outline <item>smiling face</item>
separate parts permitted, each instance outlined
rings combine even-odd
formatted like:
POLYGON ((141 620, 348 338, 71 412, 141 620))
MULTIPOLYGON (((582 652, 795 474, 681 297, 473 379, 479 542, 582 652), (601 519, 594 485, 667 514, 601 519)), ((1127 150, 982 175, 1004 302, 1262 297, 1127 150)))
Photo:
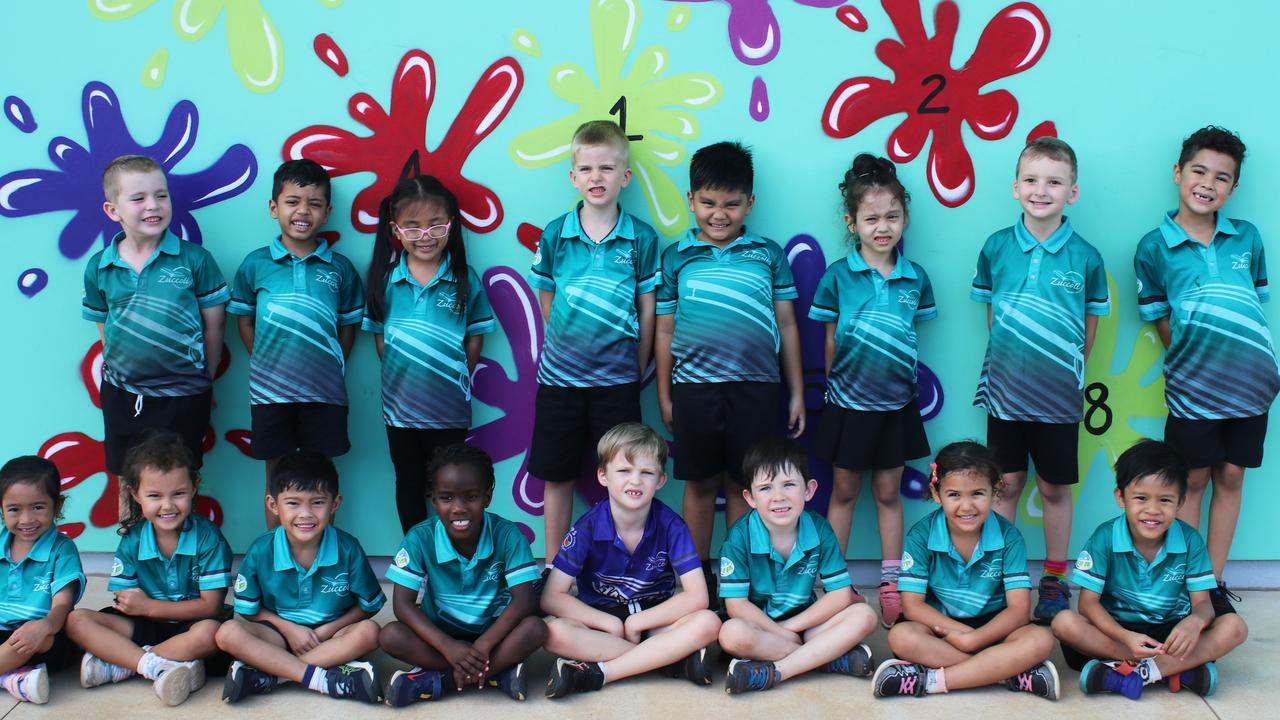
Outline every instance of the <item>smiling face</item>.
POLYGON ((653 456, 634 451, 629 458, 625 452, 617 452, 603 467, 598 469, 598 482, 607 488, 610 501, 615 508, 634 511, 643 510, 650 505, 656 493, 666 482, 665 470, 653 456))
POLYGON ((1183 500, 1176 483, 1166 482, 1162 475, 1147 475, 1131 481, 1123 491, 1115 490, 1117 502, 1123 509, 1132 538, 1136 541, 1144 540, 1151 543, 1161 543, 1183 500))
POLYGON ((1231 156, 1209 149, 1200 149, 1187 163, 1174 169, 1174 183, 1179 186, 1180 206, 1179 213, 1211 217, 1223 206, 1235 188, 1238 165, 1231 156))
POLYGON ((432 503, 445 528, 448 535, 455 546, 474 547, 484 527, 484 511, 492 499, 492 493, 485 479, 471 466, 460 464, 446 464, 436 471, 433 481, 432 503))
POLYGON ((163 172, 157 170, 148 172, 121 172, 114 181, 115 196, 104 202, 103 210, 112 220, 119 223, 128 238, 137 241, 153 241, 162 237, 170 224, 172 213, 172 205, 167 185, 167 180, 163 172))
POLYGON ((963 470, 948 473, 940 478, 938 484, 932 491, 934 500, 941 505, 950 533, 954 535, 975 535, 979 533, 990 513, 995 494, 991 478, 977 471, 963 470))
POLYGON ((43 486, 37 483, 19 481, 9 486, 5 491, 0 503, 3 509, 5 527, 16 540, 29 544, 33 543, 53 525, 56 513, 55 500, 49 496, 43 486))
POLYGON ((447 225, 452 221, 443 204, 424 200, 406 205, 396 213, 392 231, 412 260, 432 265, 438 264, 447 247, 449 239, 447 225), (443 232, 444 237, 431 237, 426 233, 429 228, 434 235, 443 232), (416 240, 410 240, 408 236, 418 236, 416 240))
POLYGON ((180 467, 163 472, 151 467, 145 467, 139 474, 138 487, 131 490, 132 499, 139 504, 143 516, 151 522, 156 531, 177 532, 190 514, 195 494, 195 488, 187 468, 180 467))
POLYGON ((743 491, 744 497, 749 505, 756 510, 767 527, 771 529, 791 528, 797 525, 805 507, 805 503, 812 498, 817 488, 816 480, 804 478, 797 468, 787 464, 785 471, 774 474, 759 471, 752 480, 749 489, 743 491))
POLYGON ((1019 202, 1025 215, 1038 221, 1051 222, 1060 219, 1068 205, 1076 201, 1079 191, 1069 162, 1038 155, 1028 154, 1019 161, 1012 194, 1019 202))
POLYGON ((267 496, 268 507, 279 519, 281 525, 292 543, 304 545, 319 543, 324 530, 329 525, 341 502, 341 495, 336 496, 317 490, 302 490, 294 488, 285 488, 276 496, 267 496))
POLYGON ((269 202, 269 207, 272 217, 278 220, 283 238, 293 242, 306 245, 311 243, 328 217, 330 210, 330 201, 327 187, 319 185, 301 186, 293 182, 284 182, 278 196, 269 202))
POLYGON ((755 195, 738 190, 702 188, 688 194, 689 205, 700 231, 697 239, 721 245, 727 244, 738 238, 742 234, 745 221, 753 206, 755 195))
POLYGON ((864 193, 858 204, 856 216, 852 218, 846 215, 845 220, 850 232, 859 239, 860 251, 864 259, 881 261, 886 259, 892 255, 907 225, 907 217, 906 212, 898 198, 888 189, 874 188, 864 193))
POLYGON ((627 186, 631 178, 627 155, 619 147, 609 144, 579 146, 573 150, 573 165, 570 171, 571 182, 579 192, 585 204, 596 208, 607 209, 616 204, 622 189, 627 186))

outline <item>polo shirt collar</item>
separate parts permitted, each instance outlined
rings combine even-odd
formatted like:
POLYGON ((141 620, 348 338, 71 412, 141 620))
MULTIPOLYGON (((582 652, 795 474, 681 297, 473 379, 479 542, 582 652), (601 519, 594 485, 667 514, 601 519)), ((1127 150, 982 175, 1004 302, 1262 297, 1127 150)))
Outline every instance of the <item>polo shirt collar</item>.
MULTIPOLYGON (((984 522, 979 541, 967 565, 971 565, 988 552, 999 550, 1005 546, 1004 537, 998 518, 992 512, 984 522)), ((941 510, 937 510, 931 526, 927 546, 930 551, 945 552, 956 557, 960 557, 952 541, 946 521, 945 513, 941 510)))
MULTIPOLYGON (((154 527, 148 519, 140 532, 138 552, 139 561, 158 559, 163 559, 156 542, 154 527)), ((193 518, 189 514, 181 528, 177 545, 174 552, 174 556, 180 555, 195 556, 197 548, 197 541, 193 518)))
POLYGON ((321 541, 312 567, 305 570, 299 566, 292 556, 287 536, 283 526, 277 526, 273 537, 274 570, 280 572, 295 570, 304 575, 311 575, 319 567, 335 565, 338 561, 338 540, 336 536, 336 531, 332 525, 328 525, 323 532, 321 541))
MULTIPOLYGON (((278 234, 273 240, 269 247, 272 259, 278 261, 293 256, 289 250, 283 243, 281 238, 278 234)), ((327 263, 331 261, 332 255, 332 251, 327 241, 319 238, 316 249, 309 255, 301 260, 305 261, 313 257, 315 257, 327 263)))
MULTIPOLYGON (((899 278, 916 279, 918 276, 911 263, 904 258, 901 252, 895 252, 895 263, 892 271, 886 279, 890 280, 899 278)), ((856 273, 861 272, 867 272, 872 270, 857 250, 847 254, 847 262, 851 270, 856 273)))
MULTIPOLYGON (((1185 535, 1180 524, 1175 520, 1166 532, 1165 542, 1150 565, 1159 564, 1168 554, 1183 554, 1187 552, 1188 548, 1185 535)), ((1135 555, 1139 555, 1134 546, 1131 533, 1126 516, 1122 514, 1112 524, 1112 546, 1114 551, 1131 553, 1135 555)))
MULTIPOLYGON (((810 550, 819 545, 819 538, 816 526, 808 513, 802 511, 798 522, 796 543, 790 554, 785 560, 784 569, 789 568, 797 562, 810 550)), ((752 554, 765 555, 772 558, 778 555, 774 549, 769 531, 758 511, 754 510, 749 514, 748 524, 749 546, 752 554)))
MULTIPOLYGON (((124 264, 120 259, 118 249, 119 242, 125 238, 125 232, 118 232, 104 250, 100 258, 98 266, 101 269, 117 263, 124 264)), ((167 232, 157 246, 158 252, 174 256, 179 255, 181 250, 179 238, 171 232, 167 232)), ((152 257, 147 260, 145 264, 149 264, 155 256, 154 252, 152 257)))
MULTIPOLYGON (((1172 248, 1185 242, 1195 242, 1183 228, 1174 220, 1177 210, 1171 210, 1166 213, 1159 229, 1168 248, 1172 248)), ((1215 239, 1219 235, 1235 235, 1240 232, 1228 218, 1220 210, 1216 215, 1215 239)))
POLYGON ((764 244, 764 239, 752 233, 744 226, 742 234, 723 248, 718 248, 711 243, 700 241, 698 237, 699 230, 695 227, 690 229, 679 242, 678 250, 683 251, 693 247, 704 246, 715 249, 725 250, 740 245, 764 244))
POLYGON ((484 511, 482 531, 473 556, 469 559, 461 556, 457 551, 448 535, 445 525, 445 521, 441 518, 436 524, 434 535, 435 554, 437 565, 452 561, 456 561, 465 568, 473 567, 478 561, 492 556, 494 551, 490 513, 484 511))
MULTIPOLYGON (((414 286, 420 286, 417 279, 413 277, 407 266, 407 253, 402 252, 397 265, 393 268, 389 277, 389 285, 398 282, 406 282, 414 286)), ((442 258, 441 263, 436 274, 425 287, 430 287, 440 282, 455 282, 455 276, 451 267, 450 257, 446 254, 442 258)))
POLYGON ((1069 220, 1066 216, 1063 216, 1061 224, 1051 235, 1042 242, 1038 241, 1025 226, 1024 218, 1020 217, 1014 228, 1015 237, 1022 251, 1029 252, 1037 247, 1041 247, 1051 254, 1055 254, 1063 247, 1074 232, 1069 220))
MULTIPOLYGON (((636 236, 634 224, 630 215, 619 204, 618 209, 619 215, 614 227, 606 237, 601 240, 599 244, 603 244, 616 238, 621 238, 634 240, 636 236)), ((587 237, 581 226, 579 214, 584 205, 584 201, 579 201, 574 211, 568 214, 561 228, 560 237, 565 239, 574 238, 579 238, 588 243, 596 244, 587 237)))
MULTIPOLYGON (((58 532, 55 524, 37 539, 23 561, 30 560, 43 563, 48 561, 58 532)), ((13 537, 7 529, 0 530, 0 544, 3 548, 5 560, 13 563, 10 553, 11 545, 13 537)))
MULTIPOLYGON (((610 503, 604 510, 602 521, 594 524, 592 540, 612 542, 618 537, 612 513, 612 507, 610 503)), ((641 542, 650 537, 656 532, 657 522, 657 514, 653 503, 657 502, 656 498, 650 505, 643 532, 641 542)), ((601 502, 609 503, 608 499, 601 502)))

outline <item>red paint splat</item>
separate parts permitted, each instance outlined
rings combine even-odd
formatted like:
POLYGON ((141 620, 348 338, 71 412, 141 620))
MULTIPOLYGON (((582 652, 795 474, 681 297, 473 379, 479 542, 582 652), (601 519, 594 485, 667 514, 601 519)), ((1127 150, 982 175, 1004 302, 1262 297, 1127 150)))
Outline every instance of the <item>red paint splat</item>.
POLYGON ((193 510, 195 514, 208 520, 220 527, 223 523, 224 517, 222 508, 218 501, 211 497, 204 495, 197 495, 195 502, 195 506, 193 510))
POLYGON ((982 140, 997 140, 1009 135, 1019 110, 1015 96, 1004 89, 983 94, 981 90, 992 82, 1024 71, 1036 64, 1046 50, 1050 36, 1048 21, 1038 6, 1022 1, 1004 8, 987 24, 970 59, 958 70, 949 64, 959 23, 959 8, 953 0, 944 0, 937 5, 934 16, 935 36, 927 36, 918 0, 881 0, 901 40, 886 39, 877 44, 876 55, 894 73, 894 81, 862 76, 845 80, 832 93, 820 119, 827 135, 838 138, 849 138, 881 118, 905 112, 908 116, 890 135, 886 145, 889 158, 901 164, 917 158, 932 134, 926 175, 934 195, 944 206, 955 207, 969 200, 975 189, 973 164, 961 134, 962 121, 982 140))
POLYGON ((105 453, 103 443, 79 432, 65 432, 54 436, 45 442, 37 453, 41 457, 52 461, 59 471, 61 482, 61 491, 65 492, 78 485, 91 476, 105 470, 105 453))
POLYGON ((331 247, 340 241, 341 237, 340 233, 337 231, 331 230, 329 231, 324 231, 317 233, 317 237, 318 237, 326 241, 331 247))
POLYGON ((85 354, 80 365, 80 374, 85 388, 89 395, 91 401, 95 407, 101 408, 100 391, 102 375, 103 358, 102 354, 103 344, 101 340, 94 343, 85 354))
POLYGON ((543 229, 529 223, 521 223, 517 229, 517 236, 518 242, 532 252, 536 252, 538 243, 543 229))
POLYGON ((57 527, 58 531, 70 539, 74 539, 80 536, 86 528, 86 524, 79 522, 63 523, 57 527))
POLYGON ((107 483, 101 495, 94 504, 90 512, 90 522, 97 527, 106 527, 119 523, 119 503, 120 489, 119 480, 116 475, 107 473, 107 483))
POLYGON ((202 453, 206 454, 210 452, 216 441, 216 433, 212 426, 208 426, 202 438, 201 443, 202 453))
POLYGON ((868 28, 868 24, 866 19, 858 9, 851 5, 844 5, 836 9, 836 16, 840 22, 849 28, 857 32, 865 32, 868 28))
POLYGON ((1045 120, 1034 127, 1028 134, 1026 139, 1028 143, 1037 138, 1042 137, 1058 137, 1056 126, 1054 122, 1049 120, 1045 120))
POLYGON ((345 54, 333 39, 327 34, 321 33, 314 38, 313 45, 314 51, 319 59, 340 77, 345 77, 349 71, 349 65, 345 54))
POLYGON ((222 377, 229 367, 232 361, 232 357, 230 351, 224 343, 218 366, 215 371, 215 379, 222 377))
POLYGON ((435 176, 457 196, 464 225, 476 232, 490 232, 502 224, 503 212, 499 198, 490 188, 463 177, 462 168, 472 150, 502 122, 522 89, 523 75, 520 65, 509 56, 492 63, 477 82, 436 150, 426 148, 426 126, 434 98, 437 79, 433 61, 428 53, 414 49, 403 56, 393 79, 389 112, 367 92, 354 94, 348 102, 350 116, 373 132, 363 138, 346 129, 325 125, 308 126, 288 137, 281 152, 286 159, 311 158, 327 168, 333 177, 362 172, 374 172, 376 179, 357 194, 352 204, 351 222, 359 232, 375 232, 379 204, 401 177, 416 172, 435 176))
POLYGON ((252 457, 250 452, 251 444, 251 431, 242 429, 228 430, 224 435, 225 439, 248 457, 252 457))

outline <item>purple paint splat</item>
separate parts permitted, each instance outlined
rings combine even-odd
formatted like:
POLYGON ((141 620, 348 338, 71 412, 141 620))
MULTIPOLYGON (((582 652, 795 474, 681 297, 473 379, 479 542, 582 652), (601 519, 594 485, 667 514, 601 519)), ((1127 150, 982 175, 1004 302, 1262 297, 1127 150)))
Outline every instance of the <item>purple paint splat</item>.
POLYGON ((928 497, 928 480, 924 474, 912 467, 908 466, 904 470, 900 483, 900 493, 905 497, 918 500, 928 497))
POLYGON ((917 396, 923 421, 933 420, 942 410, 944 398, 943 388, 936 374, 922 362, 917 364, 917 396))
MULTIPOLYGON (((731 7, 727 27, 732 51, 740 62, 750 65, 761 65, 770 62, 779 52, 781 41, 781 33, 778 21, 768 0, 720 0, 731 7)), ((798 4, 821 8, 831 8, 842 4, 845 0, 792 0, 798 4)), ((668 0, 682 2, 707 2, 711 0, 668 0)))
POLYGON ((123 154, 145 154, 160 163, 168 178, 173 207, 170 229, 183 238, 200 244, 203 236, 192 212, 241 194, 253 184, 258 166, 252 151, 243 144, 232 145, 209 167, 186 175, 175 171, 175 167, 193 149, 200 121, 195 103, 183 99, 172 108, 157 142, 145 146, 130 134, 116 92, 109 86, 97 81, 86 84, 82 94, 82 111, 88 147, 65 137, 55 137, 49 144, 49 156, 56 169, 22 169, 0 176, 0 216, 19 217, 70 210, 75 212, 60 234, 59 249, 66 258, 80 258, 96 245, 104 245, 120 228, 102 213, 101 173, 112 159, 123 154))
POLYGON ((3 102, 3 110, 5 115, 13 125, 23 133, 33 133, 37 128, 37 124, 27 103, 17 96, 7 96, 3 102))
POLYGON ((48 283, 48 275, 46 271, 40 268, 29 268, 21 273, 18 278, 17 283, 18 290, 27 297, 33 297, 45 288, 48 283))
POLYGON ((534 531, 527 524, 517 521, 515 523, 526 539, 528 543, 532 544, 535 539, 534 531))
POLYGON ((752 83, 749 110, 750 116, 759 123, 768 118, 770 111, 769 101, 767 87, 763 77, 757 76, 752 83))

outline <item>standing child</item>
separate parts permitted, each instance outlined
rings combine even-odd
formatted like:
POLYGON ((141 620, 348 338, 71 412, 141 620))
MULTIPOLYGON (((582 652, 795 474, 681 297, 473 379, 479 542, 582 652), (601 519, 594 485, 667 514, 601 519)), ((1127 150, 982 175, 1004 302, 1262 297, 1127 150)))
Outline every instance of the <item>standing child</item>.
POLYGON ((273 469, 267 506, 279 519, 278 527, 254 540, 242 560, 235 586, 235 611, 241 616, 223 623, 216 635, 218 646, 236 659, 228 670, 222 700, 233 703, 251 694, 269 693, 276 685, 291 680, 321 694, 376 703, 381 692, 371 663, 360 659, 378 647, 379 625, 370 618, 386 603, 381 588, 357 539, 331 525, 341 501, 337 472, 331 460, 317 452, 298 450, 283 456, 273 469))
POLYGON ((746 453, 744 475, 750 479, 750 489, 742 491, 752 510, 731 528, 722 547, 720 593, 729 616, 719 634, 721 647, 736 658, 729 665, 725 691, 732 694, 753 690, 766 690, 787 679, 814 669, 863 678, 872 672, 872 652, 862 641, 875 629, 876 615, 863 601, 856 602, 844 555, 825 519, 803 507, 817 490, 817 481, 810 478, 804 451, 791 440, 767 439, 746 453), (820 581, 825 592, 818 600, 814 587, 820 581))
MULTIPOLYGON (((248 254, 234 278, 229 313, 238 316, 239 333, 250 356, 251 455, 266 461, 267 478, 280 457, 297 449, 315 450, 331 458, 349 451, 345 366, 363 311, 364 300, 359 277, 350 261, 316 236, 330 213, 330 179, 325 169, 312 160, 286 160, 274 173, 270 216, 278 221, 281 233, 273 242, 248 254)), ((268 509, 264 511, 268 529, 276 526, 276 515, 268 509)))
POLYGON ((100 611, 74 609, 67 621, 67 635, 86 650, 81 662, 80 680, 83 687, 90 688, 140 675, 153 682, 154 692, 168 705, 178 705, 205 683, 204 659, 219 651, 214 638, 220 624, 226 617, 224 602, 229 582, 232 558, 231 549, 215 524, 192 512, 200 481, 180 437, 171 433, 157 433, 132 448, 126 456, 125 472, 121 479, 128 503, 107 589, 114 594, 113 605, 100 611))
POLYGON ((603 119, 582 124, 572 137, 570 181, 582 197, 576 208, 547 224, 533 259, 530 284, 538 290, 542 315, 547 328, 539 363, 535 419, 528 460, 529 473, 545 481, 543 514, 546 565, 549 570, 572 520, 574 480, 582 474, 584 456, 607 430, 622 422, 640 422, 640 378, 649 363, 653 345, 654 293, 659 276, 657 235, 649 225, 622 210, 617 200, 630 179, 628 139, 618 124, 603 119))
POLYGON ((381 204, 374 250, 369 269, 363 329, 373 333, 382 368, 383 415, 396 481, 396 504, 403 533, 427 518, 427 499, 431 495, 428 465, 437 448, 465 441, 471 422, 471 376, 482 350, 483 335, 494 330, 494 319, 480 280, 468 263, 456 197, 433 176, 417 176, 400 181, 381 204))
POLYGON ((432 501, 438 514, 410 530, 388 569, 386 578, 394 584, 393 605, 397 619, 381 629, 380 644, 389 655, 413 664, 413 669, 394 673, 387 692, 388 705, 399 707, 421 700, 432 700, 468 685, 498 687, 516 701, 526 699, 525 660, 547 640, 546 624, 532 613, 538 608, 531 584, 540 576, 527 541, 516 524, 485 511, 492 499, 495 482, 492 460, 483 450, 463 443, 439 448, 429 469, 434 485, 432 501))
POLYGON ((1055 700, 1060 697, 1059 676, 1049 657, 1053 649, 1053 636, 1047 629, 1029 624, 1030 586, 1023 539, 1017 529, 1001 515, 990 511, 1000 488, 1000 473, 991 452, 974 441, 952 443, 938 452, 930 485, 931 497, 942 506, 916 523, 905 538, 899 585, 905 620, 889 630, 889 646, 897 658, 882 662, 872 681, 876 697, 897 695, 920 696, 994 684, 1055 700))
POLYGON ((1019 155, 1012 194, 1022 207, 1021 221, 990 236, 980 253, 970 295, 974 300, 988 305, 989 341, 974 403, 988 412, 987 440, 1003 473, 1003 488, 994 509, 1010 521, 1015 520, 1031 457, 1043 506, 1045 561, 1033 618, 1046 623, 1070 604, 1066 575, 1073 508, 1071 486, 1079 482, 1078 431, 1083 415, 1084 366, 1091 349, 1098 316, 1109 314, 1109 290, 1101 254, 1075 231, 1063 212, 1078 196, 1076 155, 1067 143, 1051 136, 1033 139, 1019 155))
POLYGON ((147 156, 131 155, 116 158, 103 170, 104 213, 123 228, 104 249, 90 257, 85 269, 82 317, 97 324, 104 344, 100 400, 104 421, 105 470, 122 475, 125 453, 151 430, 178 431, 189 449, 194 469, 202 465, 204 435, 208 429, 212 402, 212 377, 221 359, 228 292, 223 276, 208 251, 167 231, 173 210, 162 166, 147 156))
POLYGON ((22 456, 8 461, 0 470, 0 507, 3 511, 4 527, 0 534, 4 557, 0 565, 0 586, 6 588, 5 602, 0 603, 0 686, 19 701, 45 704, 49 697, 48 671, 56 671, 73 661, 77 650, 64 632, 65 619, 83 593, 86 581, 75 544, 56 530, 55 520, 59 517, 64 498, 60 493, 60 472, 50 460, 34 456, 22 456))
POLYGON ((871 485, 875 501, 882 558, 880 592, 882 623, 889 628, 901 615, 901 602, 897 587, 903 532, 900 486, 905 460, 927 456, 930 451, 916 396, 917 341, 915 323, 937 317, 931 283, 922 266, 901 256, 898 247, 908 222, 908 196, 891 161, 865 153, 857 155, 840 186, 844 201, 846 226, 857 241, 855 251, 831 264, 818 285, 808 317, 826 324, 825 365, 828 378, 826 400, 813 443, 815 454, 834 465, 834 479, 827 517, 839 545, 842 558, 846 556, 854 510, 861 488, 863 470, 872 470, 871 485))
POLYGON ((1164 359, 1165 397, 1169 412, 1163 438, 1183 452, 1190 467, 1187 496, 1178 516, 1193 528, 1199 528, 1205 490, 1212 480, 1207 546, 1217 585, 1209 591, 1217 615, 1235 612, 1223 575, 1241 509, 1245 469, 1261 466, 1270 407, 1280 387, 1275 351, 1261 304, 1270 298, 1262 240, 1256 226, 1241 219, 1228 219, 1221 209, 1238 184, 1246 147, 1235 133, 1211 125, 1196 131, 1184 141, 1172 179, 1179 189, 1179 208, 1166 214, 1160 226, 1141 239, 1134 258, 1141 320, 1153 322, 1167 351, 1164 359))
POLYGON ((667 443, 648 426, 626 422, 605 433, 598 446, 598 481, 608 489, 608 498, 585 513, 564 538, 541 598, 542 611, 554 616, 548 622, 547 650, 557 656, 545 691, 548 698, 560 698, 574 692, 599 690, 604 684, 660 668, 670 677, 683 677, 700 686, 711 682, 705 647, 716 638, 721 622, 708 608, 707 590, 689 531, 682 519, 654 496, 666 482, 667 443), (576 579, 577 595, 569 594, 576 579), (674 591, 677 579, 682 592, 674 591))
POLYGON ((1171 687, 1186 686, 1204 697, 1216 691, 1218 676, 1215 661, 1245 641, 1248 629, 1238 614, 1215 615, 1209 593, 1216 585, 1204 542, 1193 526, 1175 517, 1187 494, 1188 468, 1183 458, 1168 444, 1144 439, 1122 453, 1115 463, 1117 501, 1124 514, 1099 526, 1079 555, 1072 578, 1082 587, 1077 612, 1064 611, 1052 623, 1069 667, 1080 671, 1080 686, 1083 693, 1116 692, 1137 700, 1145 686, 1168 677, 1171 687))
POLYGON ((789 394, 788 423, 791 438, 802 434, 805 422, 801 358, 793 305, 797 292, 786 255, 774 241, 749 232, 744 223, 754 204, 752 159, 749 150, 737 142, 721 142, 699 149, 691 159, 688 201, 698 227, 663 252, 655 350, 659 400, 664 424, 673 432, 675 447, 674 474, 685 481, 682 516, 687 521, 709 585, 714 581, 709 558, 717 494, 724 488, 727 528, 748 511, 741 490, 748 486, 741 469, 746 450, 776 430, 779 395, 779 352, 789 394))

